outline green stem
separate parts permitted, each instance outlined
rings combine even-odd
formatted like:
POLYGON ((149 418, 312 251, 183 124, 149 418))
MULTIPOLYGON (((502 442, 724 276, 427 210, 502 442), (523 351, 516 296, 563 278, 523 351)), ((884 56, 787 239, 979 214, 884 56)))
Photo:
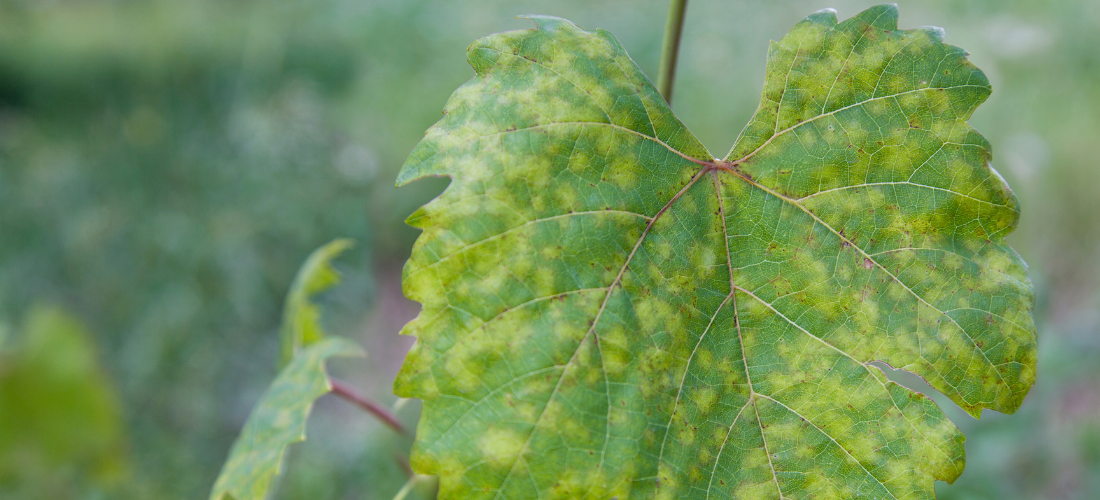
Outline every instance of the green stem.
POLYGON ((671 105, 675 72, 682 32, 684 16, 688 0, 671 0, 669 9, 669 13, 664 36, 658 81, 658 89, 669 105, 671 105))
MULTIPOLYGON (((398 492, 392 500, 404 500, 418 483, 427 482, 435 483, 436 478, 435 476, 413 475, 398 492)), ((436 495, 432 495, 433 499, 436 495)))
POLYGON ((392 500, 404 500, 408 495, 419 480, 419 476, 415 475, 409 479, 398 492, 392 500))

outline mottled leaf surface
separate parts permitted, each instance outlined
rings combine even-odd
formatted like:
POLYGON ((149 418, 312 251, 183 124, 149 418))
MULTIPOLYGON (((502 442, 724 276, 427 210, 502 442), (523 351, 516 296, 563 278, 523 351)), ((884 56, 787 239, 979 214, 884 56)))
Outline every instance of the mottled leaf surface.
POLYGON ((285 365, 300 349, 322 339, 325 335, 321 321, 321 309, 312 300, 313 296, 337 285, 340 280, 340 275, 332 266, 331 261, 355 244, 351 239, 337 239, 322 246, 313 251, 299 270, 288 292, 284 306, 284 315, 280 331, 282 352, 281 362, 285 365))
POLYGON ((230 498, 238 500, 261 500, 266 498, 273 478, 279 473, 286 447, 291 444, 305 440, 306 421, 315 400, 330 391, 331 387, 324 369, 324 362, 332 356, 363 356, 361 349, 348 340, 337 338, 328 338, 320 340, 301 350, 283 369, 265 392, 245 423, 240 435, 234 444, 210 495, 211 500, 230 498))
POLYGON ((417 472, 441 476, 441 498, 933 498, 933 480, 954 481, 964 468, 963 436, 929 398, 888 381, 874 361, 915 372, 975 416, 984 408, 1015 412, 1034 380, 1036 360, 1031 288, 1023 261, 1003 240, 1019 220, 1017 199, 991 165, 990 144, 965 121, 990 92, 989 80, 934 28, 898 30, 896 7, 880 5, 839 24, 833 11, 814 13, 771 47, 761 105, 725 160, 716 158, 684 127, 615 38, 605 31, 587 32, 559 18, 533 18, 538 29, 495 34, 471 44, 467 56, 477 75, 452 95, 441 118, 409 156, 397 184, 436 174, 453 178, 446 192, 408 218, 423 231, 404 270, 405 293, 424 307, 404 332, 419 337, 394 385, 398 395, 425 400, 412 461, 417 472))

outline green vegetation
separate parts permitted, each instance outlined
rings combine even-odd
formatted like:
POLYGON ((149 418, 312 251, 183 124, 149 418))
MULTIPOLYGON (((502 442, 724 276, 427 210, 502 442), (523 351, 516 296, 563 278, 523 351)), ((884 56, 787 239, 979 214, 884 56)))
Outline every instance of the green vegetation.
POLYGON ((210 499, 262 499, 267 497, 273 479, 279 473, 286 447, 291 444, 305 440, 306 422, 315 399, 331 391, 332 386, 324 369, 326 359, 333 356, 362 356, 362 351, 351 342, 337 337, 319 341, 295 354, 265 393, 245 424, 213 488, 210 499))
POLYGON ((466 52, 477 75, 450 97, 442 119, 428 131, 399 174, 398 185, 433 174, 453 178, 444 194, 409 217, 409 223, 424 230, 404 273, 405 294, 425 307, 404 332, 419 337, 394 385, 398 395, 425 401, 412 462, 415 472, 440 476, 442 498, 857 498, 934 498, 933 478, 953 483, 965 466, 963 436, 930 399, 887 380, 875 361, 912 371, 977 418, 984 408, 1015 413, 1035 380, 1036 348, 1032 289, 1022 260, 1004 241, 1020 217, 1017 198, 990 165, 990 145, 965 122, 990 91, 987 78, 935 29, 898 30, 896 6, 878 6, 839 24, 833 10, 814 13, 771 47, 761 105, 724 160, 716 159, 683 125, 615 38, 605 31, 587 32, 560 18, 532 17, 539 29, 507 32, 477 40, 466 52))
POLYGON ((254 408, 232 448, 210 495, 211 500, 234 499, 267 499, 274 478, 279 474, 287 446, 305 439, 306 421, 316 399, 335 388, 324 369, 325 360, 334 356, 363 356, 363 351, 350 341, 339 338, 327 338, 321 323, 321 309, 312 301, 314 296, 336 285, 341 278, 330 262, 354 244, 349 239, 337 239, 315 250, 301 267, 287 295, 281 329, 281 352, 282 370, 254 408))
MULTIPOLYGON (((391 384, 412 339, 395 334, 418 310, 401 297, 399 271, 418 233, 402 220, 442 191, 448 181, 430 178, 396 190, 391 183, 424 130, 439 119, 447 95, 473 75, 462 54, 469 42, 491 33, 529 27, 513 16, 536 13, 565 17, 588 29, 605 28, 615 35, 646 76, 657 76, 668 3, 571 0, 549 4, 534 0, 357 2, 342 0, 191 0, 0 0, 0 379, 19 372, 38 303, 82 325, 84 341, 64 341, 90 353, 108 400, 113 399, 121 433, 100 444, 51 451, 47 438, 26 432, 0 446, 0 497, 38 498, 49 459, 72 464, 50 480, 49 498, 198 498, 208 494, 251 410, 279 372, 281 307, 297 268, 314 248, 340 237, 359 242, 338 261, 344 284, 318 296, 324 330, 362 344, 371 354, 369 362, 333 360, 328 369, 385 407, 395 402, 391 384)), ((1016 190, 1022 210, 1018 229, 1006 239, 1023 256, 1034 284, 1040 346, 1036 384, 1015 416, 986 411, 979 422, 915 377, 880 366, 891 379, 928 394, 966 436, 967 470, 952 486, 937 482, 938 498, 1095 498, 1100 490, 1100 406, 1100 334, 1100 197, 1095 196, 1100 127, 1100 8, 1085 0, 932 0, 902 3, 902 30, 928 24, 946 27, 947 43, 967 48, 995 90, 969 121, 993 146, 993 165, 1016 190)), ((833 6, 846 19, 878 2, 857 0, 766 2, 692 1, 685 19, 676 83, 675 113, 709 151, 724 151, 757 108, 770 39, 779 40, 806 13, 833 6)), ((432 497, 432 482, 405 481, 411 441, 337 398, 321 397, 308 422, 309 441, 291 448, 274 498, 391 498, 408 483, 407 499, 432 497)), ((399 400, 393 410, 407 428, 417 419, 418 403, 399 400)), ((0 406, 0 420, 18 417, 30 404, 0 406)), ((42 402, 60 413, 83 415, 75 406, 42 402)))
POLYGON ((0 353, 0 497, 61 497, 74 490, 92 494, 124 488, 131 470, 118 397, 102 370, 92 338, 79 320, 56 308, 37 306, 29 312, 18 344, 0 353))
POLYGON ((341 277, 332 266, 332 260, 353 246, 353 241, 346 239, 337 239, 319 248, 312 253, 301 268, 292 283, 283 307, 283 318, 280 330, 281 342, 281 364, 285 365, 301 349, 326 337, 321 320, 321 310, 313 301, 314 296, 338 284, 341 277))

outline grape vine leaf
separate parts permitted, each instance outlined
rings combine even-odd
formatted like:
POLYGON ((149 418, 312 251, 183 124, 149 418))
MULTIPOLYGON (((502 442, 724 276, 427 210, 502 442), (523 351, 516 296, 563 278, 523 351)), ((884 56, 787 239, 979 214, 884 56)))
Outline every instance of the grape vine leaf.
POLYGON ((349 239, 336 239, 314 250, 300 268, 288 292, 284 306, 284 314, 280 332, 282 353, 281 364, 285 366, 300 349, 324 338, 325 334, 320 321, 321 312, 319 307, 310 300, 313 296, 338 284, 341 276, 331 265, 331 261, 354 245, 354 241, 349 239))
POLYGON ((896 6, 875 6, 840 24, 833 10, 815 12, 770 47, 761 105, 724 160, 715 159, 683 125, 614 37, 602 29, 590 33, 560 18, 532 17, 537 29, 496 34, 474 42, 466 54, 477 75, 452 95, 441 118, 413 151, 399 174, 398 186, 425 176, 451 176, 449 189, 407 219, 423 231, 404 270, 404 291, 424 309, 402 332, 418 337, 395 383, 396 394, 425 401, 412 458, 416 472, 441 476, 440 498, 933 498, 933 480, 954 481, 964 467, 963 436, 930 399, 889 381, 873 361, 915 372, 975 417, 985 408, 1014 413, 1034 381, 1036 352, 1032 289, 1023 261, 1003 240, 1019 221, 1018 200, 991 165, 990 144, 965 121, 990 92, 989 80, 936 28, 898 30, 896 6))
POLYGON ((305 440, 306 421, 315 400, 333 389, 324 368, 325 361, 332 356, 366 356, 353 342, 340 338, 326 338, 321 323, 321 310, 311 299, 315 295, 338 284, 340 277, 330 262, 354 244, 352 240, 337 239, 314 250, 300 268, 287 294, 281 328, 282 369, 254 407, 234 445, 211 491, 210 500, 261 500, 267 497, 273 478, 279 473, 286 446, 305 440))
POLYGON ((351 341, 337 337, 320 340, 301 350, 283 369, 265 392, 245 423, 240 435, 232 447, 228 458, 212 489, 210 499, 262 500, 266 498, 273 478, 279 473, 286 446, 305 440, 306 421, 315 399, 331 391, 331 385, 324 369, 324 362, 332 356, 364 356, 362 350, 351 341))

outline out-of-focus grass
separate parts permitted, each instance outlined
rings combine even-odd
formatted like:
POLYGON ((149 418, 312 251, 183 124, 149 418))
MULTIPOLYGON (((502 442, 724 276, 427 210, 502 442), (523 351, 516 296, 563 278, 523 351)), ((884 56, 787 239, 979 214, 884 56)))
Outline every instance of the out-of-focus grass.
MULTIPOLYGON (((667 3, 592 1, 358 1, 346 0, 34 1, 0 0, 0 321, 12 347, 23 340, 23 319, 38 300, 60 304, 86 322, 120 396, 133 488, 116 490, 118 497, 194 498, 204 496, 251 406, 276 371, 278 308, 296 267, 311 249, 336 237, 353 237, 362 244, 343 263, 346 283, 326 297, 332 332, 357 338, 369 349, 366 363, 337 362, 334 367, 374 397, 390 403, 390 383, 408 342, 395 332, 417 309, 400 297, 398 270, 416 235, 401 219, 441 190, 447 181, 421 182, 398 191, 391 184, 403 158, 439 113, 449 93, 473 74, 463 58, 466 45, 486 33, 529 27, 515 15, 537 13, 564 16, 587 28, 605 28, 616 34, 643 69, 654 75, 667 3)), ((1090 1, 988 0, 900 1, 902 28, 933 24, 946 27, 948 42, 967 48, 996 89, 971 122, 994 143, 995 165, 1021 196, 1023 219, 1011 241, 1029 263, 1038 290, 1041 352, 1039 382, 1018 415, 971 419, 944 407, 967 434, 968 469, 955 486, 939 488, 942 498, 1092 498, 1100 496, 1099 360, 1100 204, 1100 145, 1100 5, 1090 1)), ((750 2, 693 0, 689 6, 674 109, 714 153, 723 154, 758 104, 767 44, 812 10, 835 6, 843 19, 876 2, 850 0, 750 2)), ((311 421, 310 441, 295 450, 279 498, 389 498, 404 481, 397 459, 410 445, 342 402, 324 398, 311 421)), ((85 498, 97 491, 77 479, 56 497, 85 498)), ((402 417, 415 421, 415 404, 402 417)))

